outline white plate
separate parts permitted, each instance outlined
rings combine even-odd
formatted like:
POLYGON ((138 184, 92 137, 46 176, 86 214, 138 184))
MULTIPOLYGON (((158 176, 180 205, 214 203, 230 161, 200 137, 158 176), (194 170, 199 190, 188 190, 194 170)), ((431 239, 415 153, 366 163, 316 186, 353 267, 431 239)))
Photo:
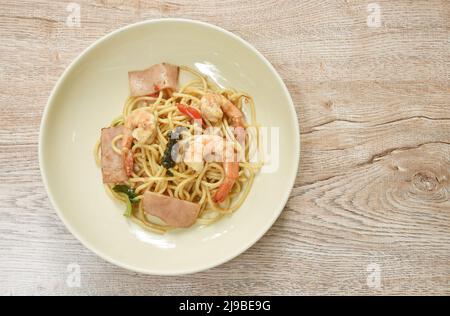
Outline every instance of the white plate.
POLYGON ((103 258, 119 266, 142 273, 169 275, 191 273, 211 268, 227 261, 240 254, 256 242, 272 225, 283 209, 295 180, 299 158, 299 130, 295 110, 290 96, 280 77, 267 60, 249 44, 231 33, 215 26, 201 22, 179 19, 163 19, 142 22, 118 30, 100 39, 83 52, 66 70, 55 86, 44 113, 40 133, 39 154, 42 176, 51 201, 61 219, 67 227, 84 245, 103 258), (162 61, 193 67, 210 76, 223 85, 247 92, 255 98, 257 118, 261 125, 279 128, 279 165, 274 172, 258 174, 246 202, 233 214, 212 225, 192 228, 161 235, 146 232, 129 223, 122 215, 124 206, 110 199, 103 188, 100 169, 95 165, 92 152, 101 128, 107 126, 113 118, 120 114, 128 92, 127 71, 141 69, 162 61))

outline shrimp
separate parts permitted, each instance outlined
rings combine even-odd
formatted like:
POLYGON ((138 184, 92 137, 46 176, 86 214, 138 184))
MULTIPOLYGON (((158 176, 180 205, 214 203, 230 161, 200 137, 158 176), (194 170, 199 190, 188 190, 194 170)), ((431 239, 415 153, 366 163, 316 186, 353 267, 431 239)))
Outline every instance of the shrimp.
POLYGON ((225 142, 221 136, 215 135, 197 135, 189 142, 187 151, 185 152, 184 162, 189 166, 198 172, 200 172, 204 165, 204 160, 209 161, 218 161, 222 162, 224 170, 225 178, 213 198, 216 203, 220 203, 225 200, 239 176, 239 164, 236 160, 236 155, 233 144, 232 142, 225 142))
POLYGON ((224 162, 223 165, 225 175, 225 179, 224 180, 220 186, 213 199, 216 203, 220 203, 224 201, 226 199, 230 192, 233 186, 237 180, 239 176, 239 166, 238 162, 224 162))
POLYGON ((122 154, 125 170, 128 176, 132 176, 134 162, 133 159, 133 155, 131 150, 133 139, 134 139, 139 143, 145 143, 154 139, 156 128, 156 120, 154 115, 148 111, 148 108, 140 108, 135 110, 129 115, 127 117, 124 124, 124 134, 122 140, 122 154))
POLYGON ((223 96, 218 94, 212 93, 207 93, 200 99, 201 103, 200 107, 203 117, 209 121, 214 124, 222 120, 223 112, 221 108, 221 104, 224 103, 223 96))
POLYGON ((238 142, 242 145, 245 140, 245 119, 243 114, 241 110, 235 106, 232 102, 222 95, 215 93, 206 93, 201 99, 201 106, 202 116, 209 121, 214 124, 221 120, 224 113, 229 120, 230 121, 230 125, 234 128, 234 132, 238 142))
MULTIPOLYGON (((216 93, 206 93, 201 99, 201 104, 200 108, 202 112, 202 116, 214 124, 218 122, 223 118, 223 114, 225 114, 234 130, 236 138, 242 147, 245 140, 245 119, 242 111, 224 96, 216 93)), ((223 165, 225 174, 225 178, 215 195, 214 200, 216 203, 220 203, 224 201, 230 192, 239 175, 239 165, 236 158, 231 161, 223 161, 223 165)))
POLYGON ((202 171, 204 164, 204 160, 214 161, 212 160, 222 161, 223 157, 223 149, 224 143, 222 137, 217 135, 196 135, 188 141, 187 148, 184 157, 184 162, 193 169, 198 172, 202 171))
POLYGON ((224 112, 230 121, 231 126, 245 128, 245 120, 243 114, 240 109, 235 106, 232 102, 222 95, 215 93, 206 93, 201 99, 201 104, 200 108, 202 112, 203 117, 213 123, 216 123, 222 119, 224 112))

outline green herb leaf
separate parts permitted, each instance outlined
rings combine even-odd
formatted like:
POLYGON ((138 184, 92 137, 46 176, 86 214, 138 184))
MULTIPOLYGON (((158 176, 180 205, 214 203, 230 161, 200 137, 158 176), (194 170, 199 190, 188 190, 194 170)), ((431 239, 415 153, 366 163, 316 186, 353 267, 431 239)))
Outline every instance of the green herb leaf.
POLYGON ((129 199, 126 199, 126 209, 123 215, 126 217, 130 217, 132 213, 132 205, 129 199))
POLYGON ((119 193, 123 193, 127 195, 129 200, 131 203, 135 203, 138 202, 137 196, 134 190, 127 185, 115 185, 113 189, 114 191, 119 193))

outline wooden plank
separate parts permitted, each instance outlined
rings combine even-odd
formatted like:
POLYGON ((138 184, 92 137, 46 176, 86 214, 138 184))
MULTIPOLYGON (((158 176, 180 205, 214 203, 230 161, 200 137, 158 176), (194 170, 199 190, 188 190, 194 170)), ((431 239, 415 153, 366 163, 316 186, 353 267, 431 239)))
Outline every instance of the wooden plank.
POLYGON ((287 294, 450 294, 450 2, 443 0, 421 1, 380 1, 382 27, 367 27, 367 1, 231 1, 223 2, 174 0, 170 1, 77 1, 81 6, 81 28, 67 27, 67 1, 20 1, 4 0, 0 5, 0 104, 0 201, 0 294, 177 294, 181 295, 216 294, 226 295, 287 294), (192 275, 177 277, 144 276, 123 270, 103 261, 82 246, 64 227, 50 205, 40 178, 37 154, 38 130, 45 103, 56 81, 68 64, 85 48, 101 36, 119 27, 135 22, 160 17, 185 17, 210 22, 234 32, 250 42, 272 62, 287 84, 295 103, 301 127, 302 152, 299 172, 293 192, 284 212, 272 228, 257 244, 234 260, 212 270, 192 275), (69 288, 66 283, 69 263, 78 263, 81 269, 81 288, 69 288), (369 264, 378 264, 381 272, 381 289, 371 288, 367 282, 369 264))

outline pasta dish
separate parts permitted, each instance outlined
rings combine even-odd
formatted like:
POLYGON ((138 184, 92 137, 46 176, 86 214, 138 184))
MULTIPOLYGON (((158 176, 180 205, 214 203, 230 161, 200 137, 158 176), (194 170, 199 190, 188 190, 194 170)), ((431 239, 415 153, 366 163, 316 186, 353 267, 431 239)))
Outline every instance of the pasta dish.
POLYGON ((126 210, 124 215, 143 227, 162 234, 170 229, 191 227, 194 223, 209 224, 238 209, 247 198, 255 176, 263 164, 259 161, 253 161, 252 157, 259 152, 259 128, 256 122, 255 105, 251 96, 233 89, 220 87, 207 77, 191 68, 162 63, 141 71, 128 72, 130 94, 124 105, 122 114, 113 120, 109 127, 103 128, 94 151, 96 162, 101 167, 104 185, 111 197, 125 203, 126 210), (188 78, 187 83, 180 87, 179 80, 181 73, 188 78))

